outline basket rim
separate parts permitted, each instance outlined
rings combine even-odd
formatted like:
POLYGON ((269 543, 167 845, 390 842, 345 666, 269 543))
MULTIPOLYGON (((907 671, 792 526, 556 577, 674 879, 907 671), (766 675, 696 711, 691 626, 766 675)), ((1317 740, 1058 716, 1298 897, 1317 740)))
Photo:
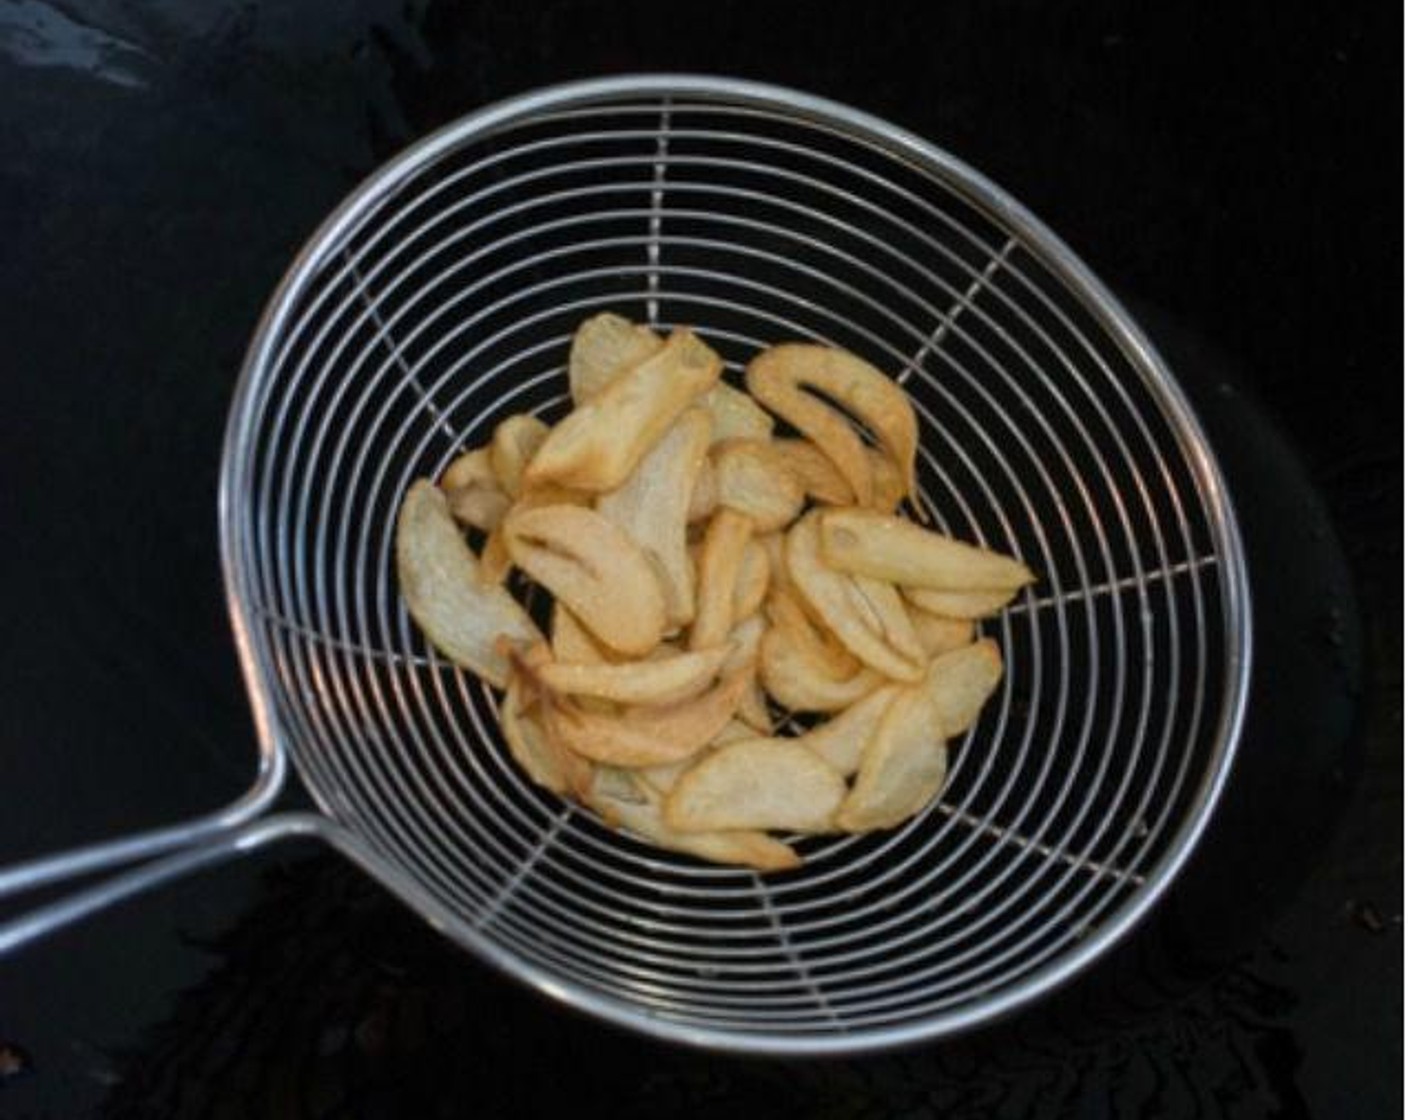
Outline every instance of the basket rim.
MULTIPOLYGON (((872 1052, 937 1039, 1005 1017, 1065 984, 1129 933, 1166 893, 1205 830, 1233 765, 1246 713, 1253 647, 1250 586, 1242 540, 1230 494, 1192 406, 1155 348, 1119 301, 1059 237, 1022 204, 970 165, 931 143, 877 116, 832 100, 771 83, 691 73, 645 73, 559 83, 512 96, 463 115, 413 144, 365 177, 309 236, 272 294, 256 326, 235 386, 224 436, 217 503, 222 571, 231 626, 253 716, 260 756, 253 800, 265 805, 276 793, 290 754, 273 709, 275 687, 257 628, 242 512, 253 464, 252 445, 261 392, 284 328, 314 278, 372 206, 441 157, 472 141, 547 111, 638 97, 704 97, 740 105, 780 107, 803 119, 828 124, 937 175, 975 206, 1021 234, 1065 283, 1158 397, 1205 501, 1216 552, 1226 657, 1213 751, 1183 820, 1143 883, 1084 939, 1057 953, 1017 981, 964 1005, 914 1021, 841 1033, 792 1036, 701 1027, 656 1016, 549 970, 495 944, 462 920, 438 913, 431 923, 480 958, 564 1005, 657 1038, 726 1052, 781 1056, 821 1056, 872 1052)), ((344 834, 338 846, 361 848, 356 861, 412 906, 422 893, 406 873, 362 844, 309 785, 331 828, 344 834)))

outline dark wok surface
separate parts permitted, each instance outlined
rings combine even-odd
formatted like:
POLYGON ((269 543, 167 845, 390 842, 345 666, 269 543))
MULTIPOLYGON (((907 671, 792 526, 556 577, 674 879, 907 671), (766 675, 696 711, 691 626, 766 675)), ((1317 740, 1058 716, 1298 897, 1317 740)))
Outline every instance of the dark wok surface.
POLYGON ((302 239, 361 175, 424 131, 487 101, 557 79, 642 69, 713 71, 794 84, 891 118, 971 161, 1047 219, 1140 314, 1195 397, 1243 509, 1263 630, 1247 749, 1213 835, 1167 908, 1109 967, 1029 1016, 953 1044, 863 1062, 795 1065, 724 1060, 658 1048, 564 1014, 468 961, 332 857, 294 847, 159 893, 0 963, 0 1117, 532 1115, 600 1104, 620 1116, 1383 1116, 1402 1112, 1401 86, 1400 19, 1387 4, 1239 5, 1200 17, 1170 6, 956 3, 857 7, 849 20, 759 3, 648 5, 391 3, 325 4, 0 0, 0 469, 6 579, 0 585, 0 863, 206 809, 231 798, 249 781, 252 736, 222 607, 213 510, 219 439, 234 375, 260 306, 302 239))

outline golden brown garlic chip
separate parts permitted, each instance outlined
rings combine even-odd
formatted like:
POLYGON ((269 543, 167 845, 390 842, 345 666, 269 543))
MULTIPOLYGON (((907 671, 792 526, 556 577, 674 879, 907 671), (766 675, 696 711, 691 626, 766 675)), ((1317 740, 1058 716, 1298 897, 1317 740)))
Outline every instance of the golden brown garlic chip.
POLYGON ((907 494, 913 492, 918 433, 914 412, 903 389, 867 362, 841 350, 813 344, 789 343, 766 348, 751 361, 746 372, 747 387, 758 401, 803 434, 828 456, 849 485, 859 504, 869 507, 874 499, 873 469, 863 442, 846 415, 814 394, 824 394, 867 428, 898 467, 907 494))
POLYGON ((658 847, 687 853, 712 862, 742 866, 765 872, 791 869, 801 864, 799 858, 789 846, 758 831, 701 832, 681 833, 669 827, 661 816, 661 795, 630 772, 609 767, 597 767, 588 802, 610 825, 626 829, 658 847))
POLYGON ((628 479, 618 488, 600 496, 596 508, 600 514, 623 529, 655 563, 665 597, 667 630, 690 624, 695 614, 695 579, 686 544, 688 506, 706 457, 710 433, 710 420, 705 410, 696 408, 686 411, 644 457, 628 479))
POLYGON ((912 587, 951 591, 1016 590, 1034 581, 1032 572, 1017 560, 930 531, 902 518, 859 509, 835 509, 819 514, 820 545, 824 561, 840 570, 912 587))
POLYGON ((622 373, 591 399, 578 406, 552 429, 523 475, 528 484, 552 482, 575 489, 602 492, 618 488, 682 413, 717 382, 722 367, 718 356, 689 331, 676 330, 658 353, 622 373))
POLYGON ((612 649, 628 655, 645 655, 661 640, 665 626, 665 600, 655 569, 639 546, 618 527, 591 509, 567 505, 555 505, 515 511, 504 521, 505 541, 514 564, 563 602, 597 639, 612 649))
POLYGON ((831 568, 823 560, 819 548, 818 513, 805 515, 787 534, 786 555, 790 580, 812 611, 853 655, 885 676, 902 681, 917 682, 924 674, 922 649, 892 586, 865 580, 831 568))
POLYGON ((664 347, 664 340, 647 327, 635 324, 620 316, 609 312, 595 315, 581 323, 574 335, 569 354, 568 370, 570 391, 574 404, 580 405, 596 396, 621 374, 658 353, 664 347))
POLYGON ((508 663, 496 644, 501 636, 522 644, 541 641, 541 635, 524 610, 504 589, 481 581, 478 562, 450 514, 444 494, 427 479, 413 483, 398 514, 396 548, 398 583, 410 614, 433 645, 454 663, 471 670, 499 689, 507 685, 508 663))
POLYGON ((829 830, 833 814, 847 794, 844 779, 829 765, 806 747, 785 740, 756 738, 721 746, 680 776, 664 801, 664 818, 671 827, 681 831, 751 829, 815 832, 829 830))

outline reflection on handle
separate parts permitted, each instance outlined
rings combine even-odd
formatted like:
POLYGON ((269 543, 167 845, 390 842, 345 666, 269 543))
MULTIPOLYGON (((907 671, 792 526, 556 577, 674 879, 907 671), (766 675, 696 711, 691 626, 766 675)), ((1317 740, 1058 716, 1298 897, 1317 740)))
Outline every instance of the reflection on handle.
POLYGON ((48 884, 113 867, 151 858, 173 850, 187 848, 228 832, 261 813, 278 794, 286 774, 286 764, 281 750, 265 755, 253 786, 240 798, 224 808, 213 813, 176 824, 39 858, 9 867, 0 867, 0 899, 25 892, 48 884))
POLYGON ((241 855, 272 841, 292 837, 317 837, 330 840, 336 828, 324 818, 309 813, 289 813, 272 816, 228 831, 218 837, 166 857, 146 863, 51 903, 42 906, 0 925, 0 956, 117 902, 200 869, 241 855))

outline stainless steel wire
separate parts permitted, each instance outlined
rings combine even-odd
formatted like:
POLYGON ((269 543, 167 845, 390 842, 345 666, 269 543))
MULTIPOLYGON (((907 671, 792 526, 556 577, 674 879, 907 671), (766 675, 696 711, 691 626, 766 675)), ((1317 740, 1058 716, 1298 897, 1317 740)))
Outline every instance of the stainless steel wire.
MULTIPOLYGON (((1178 705, 1188 612, 1197 657, 1208 643, 1200 575, 1218 563, 1216 548, 1197 554, 1184 519, 1165 525, 1147 494, 1150 473, 1128 446, 1137 438, 1160 465, 1169 453, 1129 395, 1150 385, 1102 357, 1073 317, 1012 261, 1043 263, 1024 231, 963 214, 946 182, 942 209, 901 187, 939 222, 924 231, 860 192, 898 192, 894 184, 806 145, 807 123, 770 112, 794 137, 753 136, 728 102, 704 104, 712 128, 684 125, 698 106, 662 95, 652 104, 593 107, 589 133, 577 113, 523 120, 517 129, 567 128, 516 143, 509 129, 400 197, 328 262, 327 286, 309 285, 303 314, 281 338, 287 376, 265 458, 264 567, 280 642, 302 696, 328 698, 297 714, 293 752, 328 809, 464 914, 469 926, 576 982, 637 1001, 651 1016, 739 1031, 858 1032, 970 1002, 1088 938, 1101 913, 1149 885, 1148 858, 1180 788, 1158 790, 1177 721, 1185 726, 1184 771, 1202 736, 1201 703, 1178 705), (777 338, 809 337, 850 346, 912 381, 925 434, 926 510, 935 523, 1024 554, 1049 577, 1044 607, 1000 624, 1012 664, 986 736, 1015 747, 1006 758, 982 749, 982 727, 960 749, 945 804, 890 837, 816 844, 806 871, 775 883, 667 857, 600 829, 580 811, 549 812, 497 749, 490 699, 425 651, 387 588, 392 500, 415 474, 433 472, 511 411, 558 412, 561 356, 572 319, 609 303, 665 326, 682 319, 741 356, 777 338), (883 258, 879 264, 779 220, 778 214, 824 225, 883 258), (1147 564, 1162 574, 1165 648, 1154 650, 1147 564), (1133 789, 1136 819, 1157 791, 1165 811, 1152 827, 1131 828, 1119 810, 1133 789), (1083 469, 1044 414, 1060 411, 1090 459, 1083 469), (748 159, 680 154, 690 140, 754 151, 748 159), (764 162, 779 150, 823 164, 828 178, 764 162), (799 185, 851 208, 839 215, 781 193, 799 185), (1005 503, 967 452, 977 445, 1011 490, 1005 503), (1130 591, 1134 607, 1100 611, 1096 587, 1130 591), (952 275, 906 254, 900 232, 920 242, 952 275), (593 144, 642 143, 639 155, 597 156, 593 144), (365 662, 390 652, 399 674, 367 674, 365 662), (562 154, 560 160, 507 175, 518 159, 562 154), (981 264, 966 258, 942 236, 983 248, 981 264), (1112 503, 1112 526, 1088 496, 1093 485, 1112 503), (1137 544, 1133 518, 1142 512, 1154 553, 1137 544), (303 632, 330 636, 310 649, 292 639, 303 632), (940 365, 970 391, 961 397, 937 372, 940 365), (670 233, 677 224, 707 227, 708 236, 670 233), (728 179, 778 180, 771 192, 728 179), (656 129, 630 127, 640 113, 659 120, 656 129), (944 349, 949 337, 968 344, 962 357, 944 349), (969 333, 962 317, 989 330, 988 340, 969 333), (1029 644, 1013 657, 1018 625, 1029 644), (530 220, 565 203, 569 213, 530 220), (1101 424, 1109 450, 1088 433, 1101 424)), ((1176 509, 1208 502, 1157 467, 1176 509)))
MULTIPOLYGON (((1125 932, 1166 888, 1201 833, 1228 769, 1245 703, 1251 643, 1245 568, 1232 511, 1211 454, 1174 380, 1114 298, 1044 226, 979 174, 917 138, 856 111, 773 86, 666 75, 594 81, 534 93, 463 119, 415 147, 362 185, 301 253, 260 324, 231 414, 222 484, 221 526, 232 613, 258 713, 265 762, 288 755, 330 823, 290 816, 289 834, 321 833, 466 948, 560 999, 641 1031, 702 1045, 774 1053, 849 1052, 940 1036, 1015 1009, 1071 976, 1125 932), (1042 581, 988 628, 1004 646, 1007 676, 979 725, 954 746, 950 780, 939 803, 888 834, 801 839, 805 868, 767 877, 661 852, 534 788, 509 760, 497 730, 494 694, 428 648, 401 606, 390 561, 396 504, 413 478, 434 474, 515 411, 555 418, 566 410, 564 354, 577 321, 606 307, 664 328, 689 324, 720 350, 732 379, 761 346, 799 337, 847 347, 894 374, 911 395, 922 432, 918 518, 1023 557, 1042 581)), ((273 819, 247 836, 250 847, 274 836, 273 819)))

